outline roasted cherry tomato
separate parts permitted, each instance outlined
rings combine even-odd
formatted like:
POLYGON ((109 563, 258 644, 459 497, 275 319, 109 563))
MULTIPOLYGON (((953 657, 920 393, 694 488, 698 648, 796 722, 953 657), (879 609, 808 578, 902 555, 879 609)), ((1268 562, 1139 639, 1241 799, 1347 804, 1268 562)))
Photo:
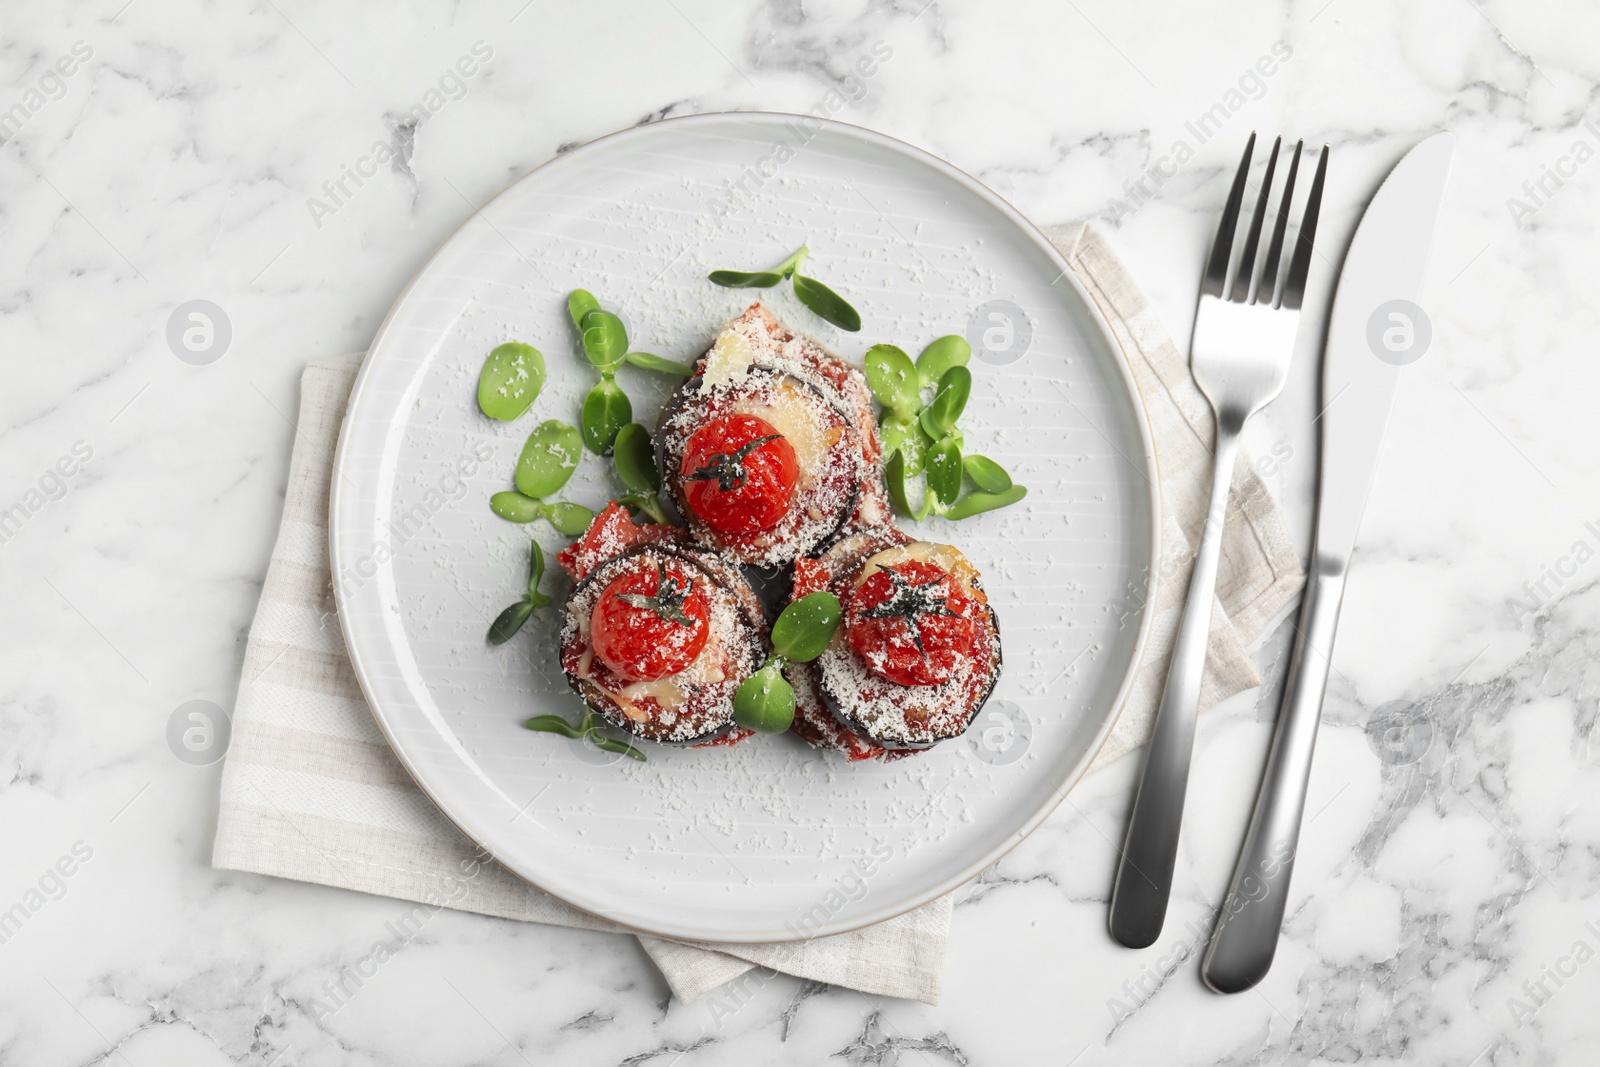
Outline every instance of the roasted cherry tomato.
POLYGON ((907 686, 939 684, 949 679, 972 653, 981 606, 961 589, 948 573, 933 564, 913 560, 877 569, 853 594, 846 618, 847 640, 869 670, 886 679, 907 686))
POLYGON ((592 612, 590 626, 591 645, 602 662, 620 677, 632 681, 649 681, 682 672, 704 648, 709 634, 709 601, 701 585, 706 579, 675 563, 658 563, 653 567, 643 566, 613 580, 601 594, 592 612))
POLYGON ((775 526, 790 510, 800 471, 793 447, 769 422, 753 415, 733 414, 715 418, 696 431, 687 442, 681 470, 688 505, 710 527, 720 533, 735 535, 759 532, 775 526))

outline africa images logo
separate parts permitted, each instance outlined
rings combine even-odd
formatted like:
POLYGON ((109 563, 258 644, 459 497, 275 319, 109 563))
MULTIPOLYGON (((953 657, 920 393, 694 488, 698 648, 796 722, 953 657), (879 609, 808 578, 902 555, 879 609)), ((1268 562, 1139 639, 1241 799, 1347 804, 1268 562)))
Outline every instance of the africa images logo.
POLYGON ((1107 221, 1114 223, 1131 216, 1158 196, 1163 186, 1177 175, 1195 156, 1197 148, 1211 140, 1249 103, 1261 100, 1268 93, 1268 82, 1295 54, 1288 41, 1278 40, 1251 66, 1246 68, 1218 100, 1192 120, 1184 123, 1185 136, 1177 139, 1168 151, 1148 164, 1138 178, 1125 182, 1123 188, 1125 198, 1113 197, 1108 200, 1103 213, 1107 221))
POLYGON ((470 91, 469 82, 494 58, 494 48, 479 39, 470 47, 470 53, 461 56, 436 79, 436 84, 428 88, 417 103, 402 113, 384 117, 391 137, 373 142, 368 152, 350 163, 341 164, 337 175, 322 182, 321 196, 308 196, 306 204, 312 222, 320 231, 326 219, 336 214, 353 200, 356 194, 388 164, 402 169, 408 166, 417 130, 449 103, 463 99, 470 91))

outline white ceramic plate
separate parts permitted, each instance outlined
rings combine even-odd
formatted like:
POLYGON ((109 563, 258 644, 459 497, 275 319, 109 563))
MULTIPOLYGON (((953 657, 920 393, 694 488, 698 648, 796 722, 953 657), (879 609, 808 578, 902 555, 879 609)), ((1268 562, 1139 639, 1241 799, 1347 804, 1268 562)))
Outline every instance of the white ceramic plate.
MULTIPOLYGON (((445 242, 396 302, 361 369, 339 443, 330 536, 339 614, 355 669, 381 728, 416 781, 453 822, 513 871, 574 906, 645 932, 713 942, 768 942, 841 932, 890 918, 954 888, 1005 853, 1052 811, 1083 772, 1115 719, 1149 626, 1144 609, 1156 540, 1155 468, 1142 406, 1099 312, 1046 240, 992 192, 939 159, 880 134, 791 115, 701 115, 629 129, 566 153, 514 183, 445 242), (574 423, 593 376, 565 316, 565 294, 581 285, 625 318, 634 347, 686 361, 701 353, 718 327, 759 295, 782 319, 856 361, 873 342, 894 342, 912 352, 942 333, 989 330, 996 357, 974 360, 975 388, 962 423, 969 450, 997 458, 1031 493, 1021 505, 956 524, 928 521, 918 533, 960 545, 980 568, 1002 624, 1005 670, 989 707, 967 738, 897 762, 850 765, 785 735, 712 750, 651 747, 644 765, 519 725, 530 714, 580 712, 556 664, 555 608, 535 616, 511 645, 493 649, 483 639, 490 619, 520 595, 530 530, 551 554, 567 541, 546 525, 518 527, 491 515, 487 497, 508 487, 525 435, 547 417, 574 423), (852 336, 820 322, 785 290, 725 291, 705 280, 712 268, 766 269, 808 241, 811 272, 851 299, 866 325, 852 336), (475 409, 475 382, 486 352, 511 338, 542 350, 550 377, 532 412, 514 425, 491 422, 475 409), (994 300, 1013 305, 1010 350, 994 300)), ((596 507, 615 494, 607 462, 589 454, 564 496, 596 507)), ((672 381, 628 367, 620 379, 649 427, 672 381)))

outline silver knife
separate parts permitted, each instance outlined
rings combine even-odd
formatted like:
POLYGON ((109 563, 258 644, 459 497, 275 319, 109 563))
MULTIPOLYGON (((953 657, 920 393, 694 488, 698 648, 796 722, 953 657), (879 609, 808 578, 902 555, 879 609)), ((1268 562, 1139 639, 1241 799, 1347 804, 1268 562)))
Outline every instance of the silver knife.
POLYGON ((1296 854, 1316 736, 1348 566, 1375 471, 1401 368, 1423 354, 1432 330, 1418 305, 1443 195, 1455 148, 1455 136, 1440 132, 1417 145, 1394 167, 1366 210, 1346 256, 1331 315, 1324 357, 1322 435, 1316 533, 1293 657, 1258 798, 1224 906, 1201 967, 1202 979, 1215 991, 1228 994, 1250 988, 1266 976, 1276 950, 1296 854))

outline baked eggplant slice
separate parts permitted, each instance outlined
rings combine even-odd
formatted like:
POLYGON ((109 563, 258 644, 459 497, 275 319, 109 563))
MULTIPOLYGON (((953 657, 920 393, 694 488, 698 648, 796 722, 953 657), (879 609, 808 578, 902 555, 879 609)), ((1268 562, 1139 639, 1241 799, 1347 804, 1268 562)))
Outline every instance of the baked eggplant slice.
POLYGON ((701 542, 750 564, 781 565, 815 551, 851 530, 889 524, 891 513, 884 483, 881 446, 870 394, 861 371, 835 356, 814 339, 789 331, 758 302, 725 326, 696 367, 697 378, 685 385, 663 414, 657 438, 659 459, 675 503, 701 542), (694 469, 685 471, 682 463, 691 450, 687 439, 730 406, 764 419, 774 430, 755 424, 724 427, 719 449, 699 448, 694 469), (773 432, 789 438, 801 488, 788 495, 787 526, 774 520, 784 506, 783 445, 753 443, 773 432), (733 496, 722 500, 721 484, 738 483, 742 463, 735 469, 735 453, 746 444, 756 453, 754 466, 733 496), (841 484, 829 481, 841 470, 850 471, 849 502, 842 501, 841 484), (752 391, 765 399, 804 400, 804 405, 758 405, 752 401, 752 391), (815 408, 817 396, 832 409, 827 415, 805 414, 803 407, 815 408), (710 503, 711 516, 695 512, 695 498, 710 503), (707 405, 722 395, 723 407, 710 412, 707 405), (713 492, 707 483, 727 470, 713 492), (806 488, 820 486, 828 491, 806 495, 806 488), (771 390, 775 382, 783 385, 781 397, 771 390))
POLYGON ((779 369, 747 364, 737 379, 716 380, 710 372, 686 382, 663 409, 657 432, 658 463, 676 506, 697 543, 742 564, 770 567, 786 565, 827 541, 852 517, 865 470, 851 421, 813 382, 779 369))
POLYGON ((790 663, 784 672, 795 693, 796 711, 790 731, 815 748, 841 752, 849 762, 868 760, 888 761, 915 754, 915 750, 889 750, 865 740, 844 726, 834 715, 822 693, 817 665, 809 663, 790 663))
MULTIPOLYGON (((834 593, 845 608, 844 620, 830 644, 813 665, 815 685, 837 722, 866 744, 892 752, 917 751, 962 734, 993 691, 1002 663, 998 621, 974 566, 953 546, 917 541, 891 527, 880 527, 843 538, 820 558, 796 563, 793 597, 824 589, 834 593)), ((812 715, 795 731, 813 742, 828 740, 828 730, 812 715)), ((838 744, 852 758, 869 758, 873 753, 838 744)))
POLYGON ((831 352, 813 337, 790 330, 758 301, 726 326, 709 352, 700 363, 701 374, 709 367, 721 362, 723 374, 737 373, 737 360, 746 351, 752 364, 781 369, 814 385, 851 419, 856 445, 862 454, 864 473, 853 514, 843 531, 888 524, 893 520, 882 468, 882 447, 871 395, 862 371, 831 352), (734 333, 744 342, 743 349, 735 342, 724 340, 734 333))
POLYGON ((608 509, 562 563, 572 563, 577 583, 565 606, 561 636, 561 666, 574 690, 607 721, 641 739, 670 744, 700 744, 726 735, 733 726, 733 694, 763 662, 767 628, 758 600, 737 568, 683 542, 669 527, 635 527, 620 509, 608 509), (613 554, 601 555, 602 546, 618 548, 613 554))

